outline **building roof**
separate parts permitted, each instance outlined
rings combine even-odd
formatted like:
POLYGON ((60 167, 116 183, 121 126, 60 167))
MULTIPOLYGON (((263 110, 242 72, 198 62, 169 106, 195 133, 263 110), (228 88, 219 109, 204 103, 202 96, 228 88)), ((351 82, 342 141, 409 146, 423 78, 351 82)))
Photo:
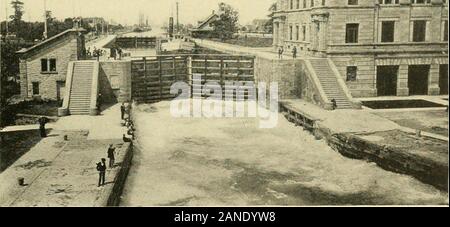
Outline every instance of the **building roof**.
POLYGON ((28 48, 24 48, 16 52, 18 54, 27 54, 33 51, 38 51, 47 46, 50 45, 56 41, 61 39, 67 35, 71 33, 85 32, 87 30, 80 28, 72 28, 74 29, 69 29, 56 35, 41 42, 33 46, 28 48))
POLYGON ((197 27, 189 30, 193 31, 197 31, 210 30, 212 29, 205 29, 204 27, 208 24, 214 19, 215 19, 220 15, 218 14, 214 11, 213 11, 211 15, 208 16, 205 20, 201 21, 197 27))

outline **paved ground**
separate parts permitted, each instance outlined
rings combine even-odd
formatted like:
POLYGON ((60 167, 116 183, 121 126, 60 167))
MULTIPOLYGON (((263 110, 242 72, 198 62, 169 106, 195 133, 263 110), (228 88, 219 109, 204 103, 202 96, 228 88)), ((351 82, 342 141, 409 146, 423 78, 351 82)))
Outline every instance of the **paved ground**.
POLYGON ((116 160, 119 165, 125 154, 126 145, 124 146, 121 137, 125 129, 120 124, 119 104, 107 109, 99 116, 71 116, 62 118, 56 123, 51 125, 53 129, 49 137, 41 140, 11 166, 0 174, 0 206, 105 206, 106 202, 114 184, 113 180, 117 174, 120 168, 109 169, 106 176, 107 186, 97 188, 98 173, 95 168, 100 159, 106 157, 106 152, 109 144, 113 144, 117 147, 116 154, 116 160), (17 181, 18 176, 25 178, 26 186, 18 186, 17 181), (69 141, 63 141, 64 135, 68 135, 69 141))
POLYGON ((175 119, 170 116, 168 102, 159 104, 139 106, 140 112, 135 110, 138 129, 138 138, 141 146, 140 151, 135 151, 134 162, 127 181, 121 206, 152 206, 156 205, 169 206, 178 206, 263 205, 318 205, 351 204, 363 205, 370 204, 448 204, 448 195, 411 177, 386 171, 371 163, 346 158, 334 151, 323 141, 316 140, 308 133, 286 121, 281 115, 278 126, 273 129, 258 129, 258 120, 229 118, 225 119, 175 119))
MULTIPOLYGON (((230 52, 238 54, 253 55, 263 57, 269 59, 278 59, 278 54, 271 48, 258 48, 246 47, 235 45, 224 43, 209 40, 199 39, 194 39, 194 42, 199 45, 205 47, 217 50, 220 50, 224 52, 230 52)), ((287 60, 288 59, 292 59, 292 54, 291 50, 284 50, 283 59, 287 60)), ((306 53, 299 50, 297 54, 298 58, 303 58, 308 57, 302 54, 306 53)))

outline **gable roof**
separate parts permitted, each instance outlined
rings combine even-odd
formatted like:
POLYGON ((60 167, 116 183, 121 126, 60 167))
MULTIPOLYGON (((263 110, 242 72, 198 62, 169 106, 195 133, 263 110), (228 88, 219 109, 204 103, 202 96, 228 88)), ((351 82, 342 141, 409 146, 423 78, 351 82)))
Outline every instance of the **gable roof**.
POLYGON ((70 34, 82 32, 84 32, 87 30, 80 28, 77 29, 75 28, 71 29, 69 29, 56 35, 37 44, 33 46, 28 48, 24 48, 16 52, 17 54, 26 55, 32 52, 41 50, 42 49, 49 45, 50 45, 59 40, 60 40, 70 34))
POLYGON ((217 13, 214 12, 210 15, 204 20, 194 29, 191 30, 203 30, 203 26, 204 27, 208 24, 214 19, 219 16, 217 13))

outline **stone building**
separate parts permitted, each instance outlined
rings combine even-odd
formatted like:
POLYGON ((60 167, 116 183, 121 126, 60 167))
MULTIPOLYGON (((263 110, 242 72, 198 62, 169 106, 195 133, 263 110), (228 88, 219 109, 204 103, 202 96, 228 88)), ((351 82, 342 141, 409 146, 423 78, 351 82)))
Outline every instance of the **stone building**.
POLYGON ((69 62, 83 59, 84 41, 84 29, 69 29, 42 42, 27 49, 23 49, 17 52, 20 56, 20 75, 21 97, 28 98, 38 97, 43 99, 58 100, 63 99, 65 92, 66 77, 69 62))
POLYGON ((274 25, 274 48, 284 47, 285 52, 289 52, 295 46, 299 52, 310 56, 331 59, 345 81, 353 97, 428 95, 448 94, 448 0, 277 0, 277 10, 273 13, 274 25))

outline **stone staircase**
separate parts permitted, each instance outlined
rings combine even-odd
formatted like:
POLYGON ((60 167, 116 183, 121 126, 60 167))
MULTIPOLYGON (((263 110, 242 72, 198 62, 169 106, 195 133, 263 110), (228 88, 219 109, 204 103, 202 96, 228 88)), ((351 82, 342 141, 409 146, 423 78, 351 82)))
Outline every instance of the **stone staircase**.
POLYGON ((334 72, 326 59, 309 59, 310 62, 321 84, 323 90, 329 101, 336 99, 337 109, 352 109, 353 105, 346 95, 339 83, 334 72))
POLYGON ((89 115, 90 113, 91 94, 93 78, 94 65, 95 63, 91 61, 78 61, 74 62, 73 75, 72 80, 72 84, 70 92, 69 111, 71 115, 89 115))

